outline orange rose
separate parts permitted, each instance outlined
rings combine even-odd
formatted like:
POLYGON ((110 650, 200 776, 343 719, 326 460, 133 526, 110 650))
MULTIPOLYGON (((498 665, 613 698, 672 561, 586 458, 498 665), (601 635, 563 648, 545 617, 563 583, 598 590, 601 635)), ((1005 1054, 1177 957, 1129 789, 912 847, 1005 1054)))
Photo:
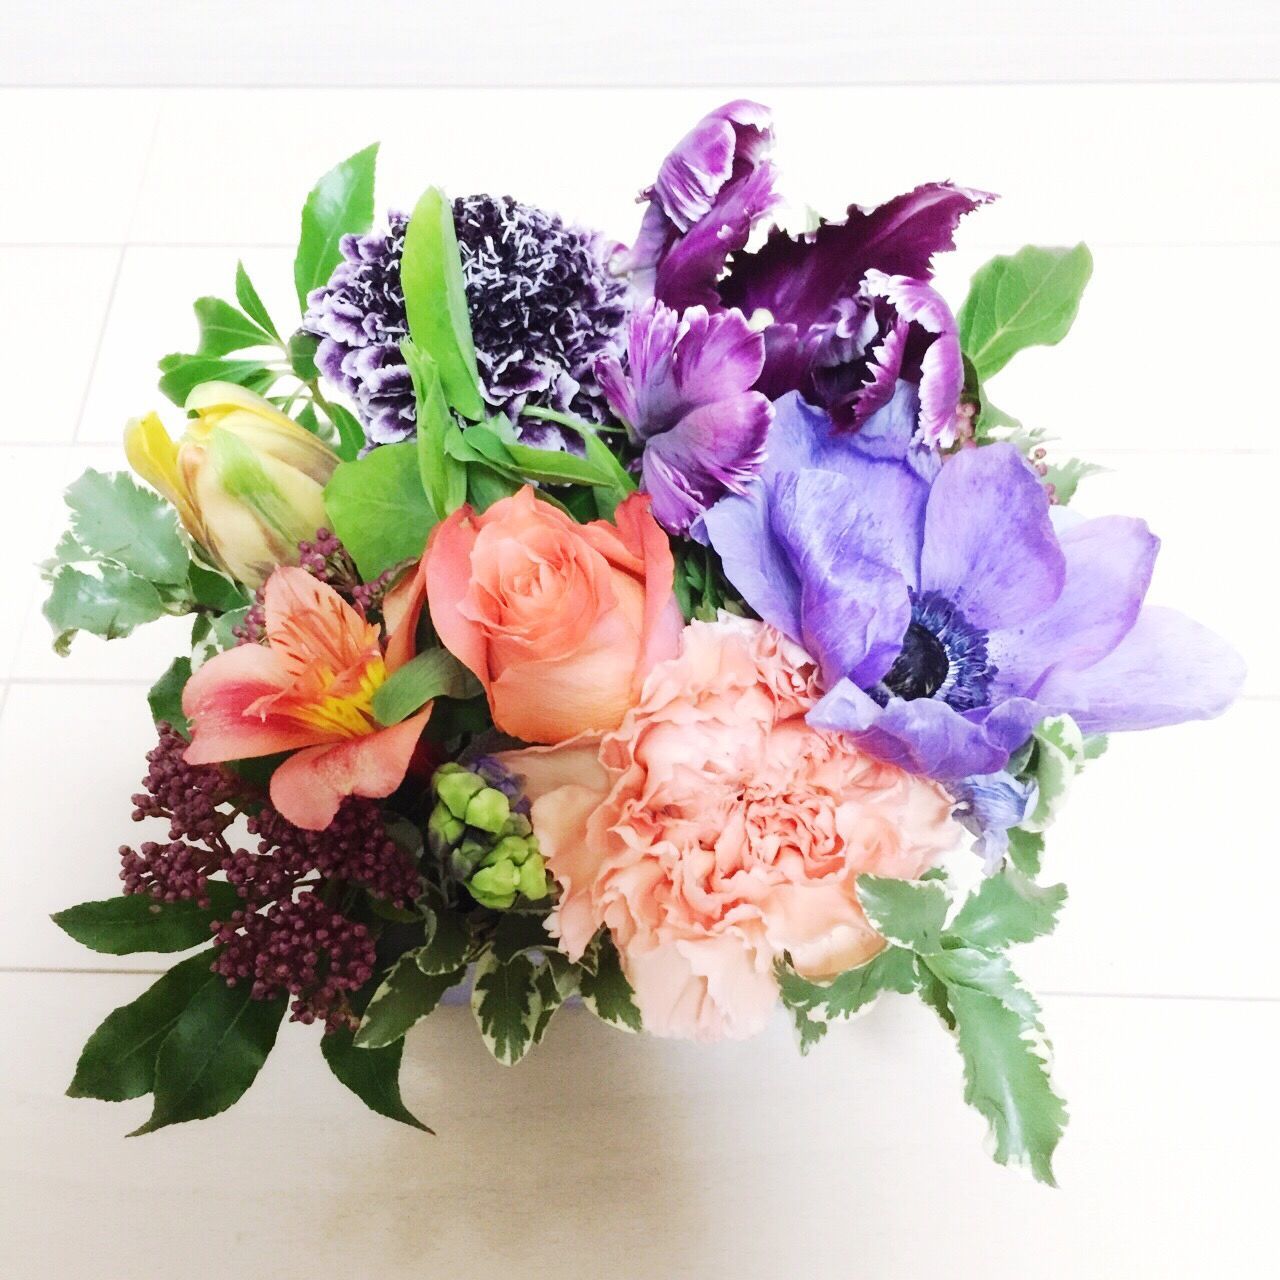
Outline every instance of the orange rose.
POLYGON ((648 497, 633 494, 617 508, 614 525, 600 519, 583 526, 542 500, 528 486, 479 514, 469 507, 460 508, 434 530, 413 584, 401 598, 389 602, 394 613, 419 609, 425 596, 433 625, 444 645, 477 676, 485 688, 495 725, 526 742, 555 744, 584 731, 605 732, 616 728, 637 700, 643 680, 654 665, 675 655, 683 622, 673 594, 674 563, 667 538, 650 514, 648 497))

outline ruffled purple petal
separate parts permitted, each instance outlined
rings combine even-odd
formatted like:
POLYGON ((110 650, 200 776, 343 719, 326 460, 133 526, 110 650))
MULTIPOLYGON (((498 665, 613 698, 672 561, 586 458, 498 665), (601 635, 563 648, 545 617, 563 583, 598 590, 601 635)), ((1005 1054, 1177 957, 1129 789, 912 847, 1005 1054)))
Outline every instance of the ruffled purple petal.
POLYGON ((1054 669, 1036 697, 1053 714, 1069 714, 1086 733, 1147 729, 1220 715, 1238 695, 1247 672, 1241 655, 1215 633, 1175 610, 1148 606, 1141 611, 1134 626, 1112 651, 1085 670, 1054 669))
POLYGON ((898 653, 911 616, 911 604, 906 580, 891 566, 896 549, 884 542, 883 532, 861 507, 859 490, 849 479, 832 472, 809 470, 780 477, 771 483, 770 531, 783 547, 801 584, 799 643, 819 661, 824 680, 831 685, 847 674, 860 684, 874 684, 885 675, 898 653))
POLYGON ((1049 607, 1015 628, 993 632, 988 645, 998 669, 997 688, 1036 696, 1044 682, 1058 672, 1077 671, 1090 666, 1115 649, 1136 622, 1151 579, 1159 542, 1142 520, 1117 515, 1081 521, 1057 532, 1067 571, 1062 592, 1049 607))
POLYGON ((967 777, 949 788, 959 802, 953 816, 975 837, 974 849, 983 858, 984 872, 989 875, 998 870, 1008 850, 1010 829, 1019 825, 1034 808, 1038 798, 1038 787, 1035 782, 1021 781, 1004 770, 997 773, 967 777))
POLYGON ((987 630, 1017 626, 1047 609, 1060 596, 1065 578, 1065 561, 1050 520, 1048 498, 1037 477, 1016 448, 1006 443, 961 451, 944 463, 929 495, 920 565, 920 586, 938 592, 963 612, 969 623, 987 630))
POLYGON ((807 722, 819 729, 848 733, 865 752, 909 771, 944 780, 998 772, 1007 765, 1011 752, 1025 741, 1044 712, 1033 702, 1021 698, 961 714, 944 702, 926 697, 908 701, 892 697, 883 708, 849 679, 840 681, 810 711, 807 722))

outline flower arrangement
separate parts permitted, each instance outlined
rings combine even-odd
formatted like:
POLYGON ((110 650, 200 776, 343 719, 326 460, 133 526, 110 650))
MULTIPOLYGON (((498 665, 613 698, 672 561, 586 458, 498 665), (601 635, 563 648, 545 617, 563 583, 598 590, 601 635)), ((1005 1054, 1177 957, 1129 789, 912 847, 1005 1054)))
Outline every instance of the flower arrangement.
POLYGON ((324 1025, 319 1047, 336 1078, 378 1113, 419 1128, 397 1086, 405 1032, 445 1000, 468 998, 485 1042, 500 1063, 517 1063, 571 999, 616 1028, 704 1040, 757 1034, 782 1005, 804 1050, 887 992, 923 999, 959 1045, 968 1099, 989 1122, 997 1160, 1024 1164, 1046 1182, 1065 1120, 1038 1005, 1015 976, 1007 952, 1052 930, 1066 888, 1039 882, 1045 835, 1078 772, 1104 752, 1106 735, 1220 714, 1239 690, 1244 670, 1232 648, 1183 615, 1145 603, 1159 541, 1139 518, 1080 515, 1071 503, 1090 465, 1050 457, 1048 440, 995 408, 987 385, 1020 349, 1066 336, 1092 268, 1088 250, 1028 247, 983 265, 958 311, 931 284, 933 260, 990 195, 942 181, 792 232, 778 190, 769 110, 738 100, 707 114, 662 162, 629 248, 508 196, 424 194, 412 211, 375 220, 373 146, 331 169, 306 198, 294 271, 300 318, 279 328, 241 265, 231 301, 198 299, 199 346, 160 360, 160 391, 186 413, 176 442, 155 413, 127 425, 125 452, 139 478, 89 471, 68 490, 71 525, 45 569, 57 649, 82 630, 114 640, 163 615, 190 615, 191 641, 149 693, 157 735, 132 812, 153 837, 120 851, 123 895, 55 915, 65 932, 100 953, 192 953, 91 1034, 68 1092, 111 1101, 153 1096, 142 1132, 222 1112, 250 1087, 285 1019, 324 1025))

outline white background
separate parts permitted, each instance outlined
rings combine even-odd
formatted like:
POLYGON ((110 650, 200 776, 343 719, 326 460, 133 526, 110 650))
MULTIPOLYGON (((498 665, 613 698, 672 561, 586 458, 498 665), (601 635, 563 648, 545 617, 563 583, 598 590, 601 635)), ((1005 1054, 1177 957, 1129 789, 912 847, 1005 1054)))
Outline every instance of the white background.
POLYGON ((1277 6, 1272 3, 897 4, 502 3, 441 5, 328 1, 10 4, 0 16, 0 486, 4 594, 0 629, 0 1277, 102 1278, 577 1277, 1177 1277, 1273 1275, 1280 1019, 1280 836, 1276 818, 1276 300, 1280 292, 1277 6), (829 213, 943 176, 1003 193, 1001 203, 971 219, 940 279, 956 305, 976 264, 1023 242, 1090 242, 1098 265, 1075 330, 1060 349, 1023 354, 994 384, 1000 405, 1113 470, 1081 490, 1082 510, 1144 514, 1165 540, 1153 596, 1189 609, 1236 641, 1252 665, 1245 698, 1224 720, 1123 740, 1087 776, 1051 843, 1047 870, 1072 888, 1059 934, 1019 957, 1044 1003, 1072 1116, 1054 1192, 988 1163, 949 1042, 930 1016, 904 1000, 885 1004, 801 1061, 782 1018, 758 1041, 709 1049, 620 1036, 576 1009, 562 1013, 544 1046, 514 1071, 490 1063, 464 1009, 441 1011, 409 1039, 405 1098, 439 1133, 430 1139, 370 1115, 329 1076, 308 1031, 290 1025, 252 1092, 226 1116, 125 1142, 147 1107, 65 1100, 79 1045, 106 1012, 150 983, 136 956, 114 960, 79 949, 47 922, 48 911, 116 889, 116 845, 138 836, 127 815, 150 735, 144 690, 183 642, 181 623, 108 646, 85 638, 65 662, 49 654, 34 568, 61 526, 59 490, 85 466, 119 467, 122 421, 155 406, 154 359, 195 342, 192 298, 229 291, 239 255, 284 324, 298 207, 311 181, 335 160, 382 138, 382 202, 408 206, 425 184, 509 191, 629 238, 638 219, 631 198, 669 146, 707 107, 744 92, 774 105, 788 193, 829 213))

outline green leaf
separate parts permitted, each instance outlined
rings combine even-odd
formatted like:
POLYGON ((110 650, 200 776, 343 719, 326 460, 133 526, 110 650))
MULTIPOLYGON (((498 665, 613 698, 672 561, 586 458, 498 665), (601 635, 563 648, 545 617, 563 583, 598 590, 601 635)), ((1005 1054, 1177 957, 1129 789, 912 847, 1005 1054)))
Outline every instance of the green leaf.
POLYGON ((578 975, 579 988, 584 1004, 593 1014, 608 1024, 624 1031, 637 1032, 642 1031, 642 1016, 634 998, 634 993, 622 971, 617 951, 611 942, 606 939, 601 942, 594 974, 584 969, 578 975))
POLYGON ((513 439, 504 441, 508 453, 519 472, 527 480, 555 485, 580 485, 595 488, 608 488, 614 483, 614 475, 611 469, 603 465, 599 459, 583 458, 569 453, 551 449, 542 449, 521 444, 513 439))
POLYGON ((465 502, 467 489, 467 466, 451 455, 448 446, 449 439, 461 434, 445 398, 437 365, 430 355, 406 339, 400 347, 409 368, 415 392, 418 459, 421 481, 438 519, 442 520, 465 502))
POLYGON ((484 690, 473 674, 445 649, 435 648, 420 653, 390 676, 374 695, 372 703, 373 712, 379 723, 389 726, 400 722, 437 697, 464 699, 476 696, 484 690))
POLYGON ((1012 944, 1028 942, 1053 931, 1057 915, 1067 896, 1066 885, 1039 886, 1011 866, 985 879, 978 888, 965 902, 949 926, 948 933, 978 947, 1001 950, 1012 944))
POLYGON ((239 585, 220 573, 208 569, 192 561, 190 567, 188 580, 192 595, 196 603, 204 608, 220 613, 248 607, 252 602, 239 585))
POLYGON ((272 338, 279 342, 279 334, 267 310, 250 279, 242 261, 238 261, 235 282, 235 289, 237 300, 246 314, 272 338))
POLYGON ((928 966, 924 957, 915 956, 916 989, 922 1001, 935 1012, 948 1030, 955 1031, 955 1018, 951 1008, 946 986, 928 966))
POLYGON ((374 185, 378 145, 374 144, 336 165, 319 180, 306 199, 302 212, 300 237, 294 264, 294 281, 300 308, 306 312, 310 290, 326 283, 342 258, 339 243, 343 234, 365 232, 372 223, 374 211, 374 185))
POLYGON ((964 1063, 965 1099, 987 1119, 996 1143, 995 1159, 1001 1163, 1027 1163, 1038 1180, 1053 1186, 1052 1155, 1062 1135, 1067 1117, 1065 1102, 1053 1091, 1048 1068, 1048 1047, 1038 1029, 999 1000, 963 985, 947 987, 949 1004, 956 1023, 955 1032, 964 1063))
POLYGON ((558 951, 547 951, 535 965, 536 1012, 531 1029, 531 1045, 539 1045, 545 1035, 553 1016, 577 987, 577 971, 558 951))
POLYGON ((1011 256, 997 256, 975 272, 967 297, 957 317, 962 349, 983 381, 999 371, 1018 351, 1033 345, 1054 345, 1066 336, 1077 313, 1080 299, 1092 272, 1092 257, 1083 243, 1070 249, 1027 246, 1011 256))
POLYGON ((355 1046, 362 1049, 381 1048, 400 1040, 415 1023, 433 1011, 446 991, 463 979, 465 970, 461 968, 442 973, 426 974, 419 966, 414 952, 410 951, 401 956, 370 1000, 354 1039, 355 1046))
POLYGON ((793 1013, 802 1053, 807 1053, 825 1034, 830 1019, 850 1017, 859 1012, 886 991, 909 993, 917 986, 912 952, 896 947, 888 947, 865 964, 841 974, 828 983, 818 983, 803 978, 787 965, 779 965, 777 970, 782 1002, 793 1013))
POLYGON ((1004 955, 969 947, 956 947, 919 958, 947 988, 950 1000, 957 988, 965 988, 999 1000, 1030 1024, 1038 1024, 1040 1010, 1033 997, 1022 987, 1004 955))
POLYGON ((44 615, 56 633, 54 648, 65 655, 76 632, 82 630, 109 639, 125 637, 136 627, 155 620, 169 612, 155 585, 117 566, 102 564, 98 578, 72 566, 63 566, 54 575, 50 594, 43 607, 44 615))
POLYGON ((250 982, 231 987, 218 978, 198 989, 160 1046, 156 1061, 153 1112, 148 1121, 130 1136, 153 1132, 168 1125, 213 1116, 233 1105, 250 1087, 274 1045, 287 1002, 283 995, 269 1002, 252 999, 250 982))
POLYGON ((533 1030, 541 1011, 541 1000, 536 987, 537 972, 533 963, 525 953, 517 955, 504 965, 490 952, 485 952, 477 962, 471 1003, 482 1037, 494 1058, 505 1065, 511 1065, 520 1060, 533 1044, 533 1030))
POLYGON ((401 267, 401 279, 410 336, 415 344, 435 361, 446 400, 456 411, 475 422, 485 415, 471 330, 464 279, 450 203, 438 188, 430 188, 423 194, 411 216, 406 232, 401 267))
POLYGON ((426 924, 426 937, 423 945, 414 952, 415 961, 424 974, 434 976, 464 967, 470 945, 469 935, 464 920, 455 912, 438 903, 429 904, 424 897, 417 902, 426 924))
POLYGON ((184 688, 192 673, 191 660, 184 656, 175 659, 148 692, 148 702, 153 720, 158 723, 166 722, 185 737, 190 737, 189 723, 182 709, 182 696, 184 688))
POLYGON ((434 1132, 414 1116, 403 1103, 399 1083, 399 1075, 404 1045, 401 1039, 380 1048, 362 1048, 355 1045, 352 1031, 347 1027, 325 1035, 321 1042, 322 1053, 333 1075, 373 1111, 390 1119, 428 1133, 434 1132))
POLYGON ((173 353, 162 358, 158 363, 161 375, 158 386, 161 392, 175 404, 182 408, 193 387, 212 380, 228 381, 261 392, 275 380, 275 375, 264 362, 257 360, 232 360, 185 353, 173 353))
POLYGON ((112 1011, 92 1034, 82 1050, 67 1096, 119 1101, 144 1096, 154 1088, 156 1058, 160 1045, 197 992, 210 982, 222 982, 210 972, 213 950, 206 950, 177 964, 135 1000, 112 1011))
POLYGON ((104 900, 83 903, 54 914, 51 918, 64 932, 83 945, 99 953, 122 955, 140 952, 173 952, 185 950, 209 940, 211 921, 225 918, 242 904, 233 887, 221 881, 210 881, 206 889, 212 905, 203 909, 193 901, 163 902, 144 894, 132 894, 104 900))
POLYGON ((320 341, 315 335, 298 330, 289 339, 286 348, 292 372, 303 383, 312 383, 320 376, 315 361, 315 355, 320 341))
POLYGON ((195 354, 199 356, 222 356, 232 352, 272 344, 271 336, 256 323, 237 308, 222 299, 206 296, 196 300, 194 308, 200 331, 199 341, 195 354))
POLYGON ((936 881, 910 881, 871 875, 859 875, 856 882, 857 894, 867 917, 877 930, 891 941, 917 952, 928 953, 940 950, 942 930, 949 902, 945 889, 936 881))
POLYGON ((414 442, 381 446, 363 458, 339 464, 325 490, 325 507, 334 531, 352 555, 364 581, 371 581, 386 569, 421 555, 435 518, 420 479, 414 442))
POLYGON ((1051 825, 1064 805, 1074 779, 1085 763, 1085 746, 1080 730, 1069 716, 1058 716, 1044 720, 1034 731, 1035 750, 1031 775, 1039 788, 1036 808, 1019 824, 1027 830, 1043 832, 1051 825))
POLYGON ((555 950, 555 943, 546 930, 544 915, 516 912, 503 915, 496 928, 492 944, 493 955, 499 963, 506 963, 517 955, 533 951, 543 952, 555 950))
POLYGON ((342 405, 326 401, 324 408, 324 412, 338 433, 338 441, 336 452, 343 461, 353 461, 357 459, 365 443, 363 430, 357 418, 342 405))
POLYGON ((1017 828, 1009 830, 1009 860, 1013 867, 1023 874, 1029 876, 1034 876, 1040 873, 1045 844, 1043 834, 1030 832, 1017 828))
POLYGON ((1066 506, 1073 498, 1081 480, 1093 475, 1104 473, 1106 468, 1074 458, 1070 458, 1060 463, 1049 464, 1044 480, 1053 485, 1058 503, 1066 506))
POLYGON ((71 512, 71 531, 78 545, 97 557, 114 561, 150 582, 173 585, 185 582, 192 562, 180 536, 174 509, 155 493, 138 485, 128 474, 121 472, 106 474, 91 469, 84 472, 67 490, 65 500, 71 512))

